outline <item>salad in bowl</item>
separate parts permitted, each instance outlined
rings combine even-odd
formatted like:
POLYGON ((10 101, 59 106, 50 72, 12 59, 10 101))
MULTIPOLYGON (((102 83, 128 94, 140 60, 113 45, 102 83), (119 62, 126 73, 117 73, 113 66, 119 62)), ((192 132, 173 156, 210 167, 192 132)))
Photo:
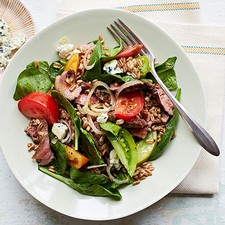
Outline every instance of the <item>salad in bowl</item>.
MULTIPOLYGON (((65 36, 61 38, 57 51, 58 59, 50 64, 45 61, 33 61, 19 74, 15 91, 13 97, 18 103, 18 108, 29 120, 25 132, 31 139, 27 146, 29 151, 34 152, 32 157, 38 164, 38 169, 43 172, 61 181, 77 191, 85 195, 109 197, 119 201, 122 197, 118 189, 127 185, 136 185, 153 174, 154 166, 153 161, 159 157, 165 150, 167 145, 175 136, 175 132, 178 119, 178 113, 169 99, 151 75, 151 70, 149 60, 146 56, 139 55, 143 45, 124 46, 122 39, 115 48, 108 48, 101 34, 97 39, 88 43, 76 44, 70 44, 65 36)), ((156 63, 155 68, 159 76, 171 91, 176 91, 176 98, 180 98, 180 90, 177 85, 174 67, 177 57, 171 57, 164 62, 156 63)))

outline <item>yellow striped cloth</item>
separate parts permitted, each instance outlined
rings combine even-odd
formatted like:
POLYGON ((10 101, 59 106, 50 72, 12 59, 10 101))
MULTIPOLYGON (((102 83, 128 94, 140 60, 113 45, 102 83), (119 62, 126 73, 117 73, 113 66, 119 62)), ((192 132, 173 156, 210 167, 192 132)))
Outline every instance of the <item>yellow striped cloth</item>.
MULTIPOLYGON (((58 12, 59 17, 64 16, 77 11, 94 8, 115 8, 129 11, 144 17, 152 21, 171 35, 190 57, 198 72, 204 88, 206 96, 207 114, 207 123, 206 128, 219 144, 222 130, 221 126, 222 122, 223 103, 224 91, 225 59, 225 44, 224 40, 225 34, 225 27, 212 27, 201 25, 200 5, 198 1, 182 0, 106 0, 85 1, 71 0, 62 0, 62 4, 58 12)), ((185 179, 174 189, 173 193, 184 193, 207 194, 217 193, 219 189, 219 158, 212 156, 203 150, 202 151, 196 163, 191 171, 185 179)))
POLYGON ((173 2, 169 3, 165 3, 147 4, 129 5, 119 6, 115 8, 121 9, 132 12, 142 12, 161 11, 166 11, 185 10, 193 10, 200 9, 200 7, 199 2, 173 2))
POLYGON ((60 9, 58 13, 59 16, 65 15, 75 11, 78 11, 86 9, 97 8, 113 8, 120 9, 132 12, 148 18, 148 19, 155 20, 171 22, 188 23, 198 23, 200 20, 199 9, 200 11, 200 5, 198 1, 182 0, 132 0, 86 0, 81 2, 77 0, 63 0, 60 9))
POLYGON ((186 53, 190 53, 203 54, 210 54, 221 55, 225 55, 225 48, 223 47, 218 47, 202 46, 188 46, 182 45, 183 48, 186 53))

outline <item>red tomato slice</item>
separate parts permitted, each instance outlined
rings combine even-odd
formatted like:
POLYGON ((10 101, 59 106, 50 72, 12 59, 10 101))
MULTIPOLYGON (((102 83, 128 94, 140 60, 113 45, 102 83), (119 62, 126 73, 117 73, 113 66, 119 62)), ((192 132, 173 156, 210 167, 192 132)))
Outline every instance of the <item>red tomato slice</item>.
POLYGON ((50 124, 57 122, 59 113, 59 107, 57 102, 48 94, 40 92, 33 92, 27 95, 18 102, 18 107, 21 113, 30 118, 46 119, 46 121, 50 124))
POLYGON ((131 57, 129 56, 135 57, 139 54, 143 47, 143 45, 141 44, 139 45, 138 44, 131 46, 127 46, 120 52, 115 56, 115 59, 118 59, 123 57, 126 58, 131 57))
POLYGON ((137 92, 124 93, 120 94, 116 102, 115 109, 115 116, 124 120, 128 120, 132 118, 136 115, 143 109, 144 103, 144 99, 143 95, 139 92, 135 91, 137 92))

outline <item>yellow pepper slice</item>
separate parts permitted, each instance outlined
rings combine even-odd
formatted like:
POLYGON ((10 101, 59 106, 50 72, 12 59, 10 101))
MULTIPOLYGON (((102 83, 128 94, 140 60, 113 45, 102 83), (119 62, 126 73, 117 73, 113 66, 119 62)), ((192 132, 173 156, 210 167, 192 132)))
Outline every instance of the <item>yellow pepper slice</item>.
POLYGON ((88 158, 87 158, 78 151, 71 147, 67 145, 64 145, 64 147, 65 147, 68 160, 68 165, 72 167, 74 167, 78 169, 82 167, 84 165, 89 161, 88 158))
POLYGON ((73 70, 75 71, 75 74, 77 70, 79 65, 79 53, 74 53, 69 59, 66 64, 64 70, 64 71, 73 70))

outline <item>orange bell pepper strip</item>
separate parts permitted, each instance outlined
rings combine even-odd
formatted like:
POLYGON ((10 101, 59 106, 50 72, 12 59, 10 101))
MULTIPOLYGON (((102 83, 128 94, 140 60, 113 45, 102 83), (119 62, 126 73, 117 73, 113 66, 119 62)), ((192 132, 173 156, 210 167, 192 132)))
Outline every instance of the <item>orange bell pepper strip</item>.
POLYGON ((69 59, 66 64, 64 70, 64 71, 73 70, 74 70, 76 74, 79 64, 79 53, 74 53, 69 59))
POLYGON ((65 147, 68 160, 68 165, 72 167, 75 167, 77 169, 81 168, 84 165, 89 161, 88 158, 87 158, 78 151, 71 147, 67 145, 64 145, 64 147, 65 147))

